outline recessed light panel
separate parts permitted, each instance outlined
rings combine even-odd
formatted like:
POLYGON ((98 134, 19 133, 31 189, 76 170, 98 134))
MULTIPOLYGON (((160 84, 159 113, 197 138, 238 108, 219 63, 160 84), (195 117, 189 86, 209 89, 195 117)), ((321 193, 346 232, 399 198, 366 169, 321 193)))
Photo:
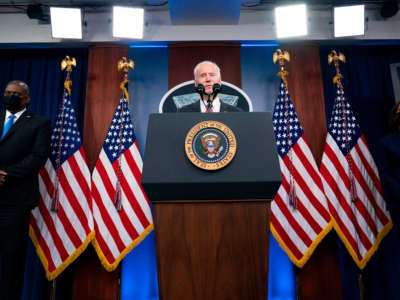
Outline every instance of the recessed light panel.
POLYGON ((115 6, 113 8, 113 36, 116 37, 122 38, 143 39, 143 27, 144 13, 144 9, 140 8, 123 7, 115 6))
POLYGON ((350 36, 365 35, 365 30, 364 19, 365 21, 364 12, 365 8, 364 5, 353 5, 355 6, 334 7, 334 37, 345 37, 350 36))
POLYGON ((54 7, 50 7, 51 24, 52 32, 52 38, 78 39, 82 39, 82 24, 81 9, 77 8, 68 8, 54 7))
POLYGON ((295 5, 276 7, 275 10, 275 16, 277 32, 277 38, 283 38, 294 37, 307 35, 307 21, 306 4, 298 4, 300 5, 295 5))

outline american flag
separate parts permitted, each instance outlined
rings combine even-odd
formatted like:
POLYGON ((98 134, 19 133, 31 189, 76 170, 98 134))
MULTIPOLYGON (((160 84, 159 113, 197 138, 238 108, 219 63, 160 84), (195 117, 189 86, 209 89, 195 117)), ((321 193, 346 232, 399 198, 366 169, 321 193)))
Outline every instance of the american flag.
POLYGON ((30 235, 40 259, 45 269, 48 280, 54 279, 72 262, 84 251, 94 236, 94 229, 91 204, 90 181, 90 173, 88 169, 80 135, 77 125, 75 111, 71 103, 70 93, 65 89, 63 98, 60 105, 51 139, 51 153, 44 167, 39 173, 40 205, 31 211, 30 226, 30 235))
POLYGON ((301 126, 288 92, 282 80, 280 86, 280 94, 276 102, 273 114, 273 123, 282 177, 282 183, 271 205, 271 230, 274 236, 295 265, 302 268, 318 244, 331 229, 330 217, 326 199, 317 165, 309 147, 303 130, 301 126))
POLYGON ((142 161, 133 128, 126 98, 123 94, 115 112, 92 176, 93 213, 95 224, 96 237, 92 242, 101 261, 106 270, 111 271, 115 269, 124 256, 145 238, 153 230, 153 224, 149 201, 141 185, 142 161))
POLYGON ((330 121, 328 125, 328 132, 320 170, 322 176, 325 193, 328 199, 329 209, 334 221, 333 225, 349 252, 360 269, 364 268, 369 259, 377 249, 381 240, 391 228, 392 224, 389 213, 386 208, 377 168, 371 155, 366 141, 350 105, 345 98, 343 88, 337 85, 337 93, 330 121))

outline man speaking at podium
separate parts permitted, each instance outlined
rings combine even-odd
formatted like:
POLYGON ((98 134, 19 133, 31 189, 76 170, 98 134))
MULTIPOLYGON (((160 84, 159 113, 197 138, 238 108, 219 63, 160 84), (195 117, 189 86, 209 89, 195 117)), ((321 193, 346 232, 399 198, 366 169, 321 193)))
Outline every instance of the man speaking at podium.
POLYGON ((6 112, 0 112, 0 257, 1 263, 0 296, 1 300, 19 299, 23 283, 25 254, 29 227, 29 215, 32 208, 38 205, 39 201, 38 172, 44 165, 49 154, 50 147, 51 125, 50 121, 27 110, 26 107, 30 100, 29 87, 22 81, 12 81, 7 86, 2 100, 6 108, 6 112))
POLYGON ((184 106, 177 112, 238 112, 242 110, 219 100, 218 94, 221 89, 221 74, 220 69, 216 63, 209 61, 202 61, 195 66, 194 71, 194 75, 196 91, 200 94, 201 100, 195 102, 191 104, 184 106))

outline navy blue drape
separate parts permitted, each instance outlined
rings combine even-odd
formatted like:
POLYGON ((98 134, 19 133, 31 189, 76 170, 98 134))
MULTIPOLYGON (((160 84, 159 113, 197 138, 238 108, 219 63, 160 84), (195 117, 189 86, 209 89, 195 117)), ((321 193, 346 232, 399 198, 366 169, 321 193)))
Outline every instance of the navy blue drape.
MULTIPOLYGON (((327 119, 329 121, 336 92, 336 88, 332 82, 335 71, 334 65, 328 66, 327 57, 332 49, 343 53, 346 57, 346 63, 339 66, 344 78, 343 83, 346 96, 350 103, 363 131, 374 159, 379 169, 381 162, 381 155, 378 140, 386 134, 389 112, 394 103, 394 97, 389 64, 400 62, 400 46, 369 46, 347 46, 343 47, 333 46, 322 46, 320 50, 321 64, 325 95, 327 119)), ((380 300, 399 299, 398 284, 398 277, 400 273, 400 257, 399 253, 400 245, 399 217, 400 205, 393 199, 386 199, 388 208, 394 221, 394 227, 383 240, 378 250, 368 263, 364 270, 360 272, 342 243, 339 241, 343 288, 345 300, 359 299, 360 294, 357 275, 362 274, 365 300, 380 300)))
MULTIPOLYGON (((58 104, 63 94, 64 72, 61 72, 61 61, 67 55, 77 58, 77 67, 73 69, 72 78, 72 100, 73 104, 76 109, 78 126, 82 134, 86 86, 88 54, 88 49, 55 49, 44 48, 40 49, 26 49, 0 50, 0 92, 2 94, 8 82, 14 80, 20 80, 25 82, 29 85, 31 100, 28 107, 31 111, 45 116, 51 120, 54 125, 58 104)), ((25 267, 25 272, 24 289, 21 299, 26 300, 36 300, 49 299, 50 284, 47 281, 43 267, 39 260, 32 243, 29 238, 25 267)), ((67 268, 59 277, 57 289, 57 300, 71 299, 67 268)))

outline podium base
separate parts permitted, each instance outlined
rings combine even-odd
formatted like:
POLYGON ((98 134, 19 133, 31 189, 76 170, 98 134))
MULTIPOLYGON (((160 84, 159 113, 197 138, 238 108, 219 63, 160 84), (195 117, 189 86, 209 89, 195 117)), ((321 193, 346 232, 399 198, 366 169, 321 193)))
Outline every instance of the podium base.
POLYGON ((269 217, 270 205, 269 200, 229 200, 219 201, 205 200, 203 201, 171 201, 153 202, 160 299, 165 300, 183 299, 188 300, 243 300, 247 299, 258 300, 267 300, 269 224, 269 217))

